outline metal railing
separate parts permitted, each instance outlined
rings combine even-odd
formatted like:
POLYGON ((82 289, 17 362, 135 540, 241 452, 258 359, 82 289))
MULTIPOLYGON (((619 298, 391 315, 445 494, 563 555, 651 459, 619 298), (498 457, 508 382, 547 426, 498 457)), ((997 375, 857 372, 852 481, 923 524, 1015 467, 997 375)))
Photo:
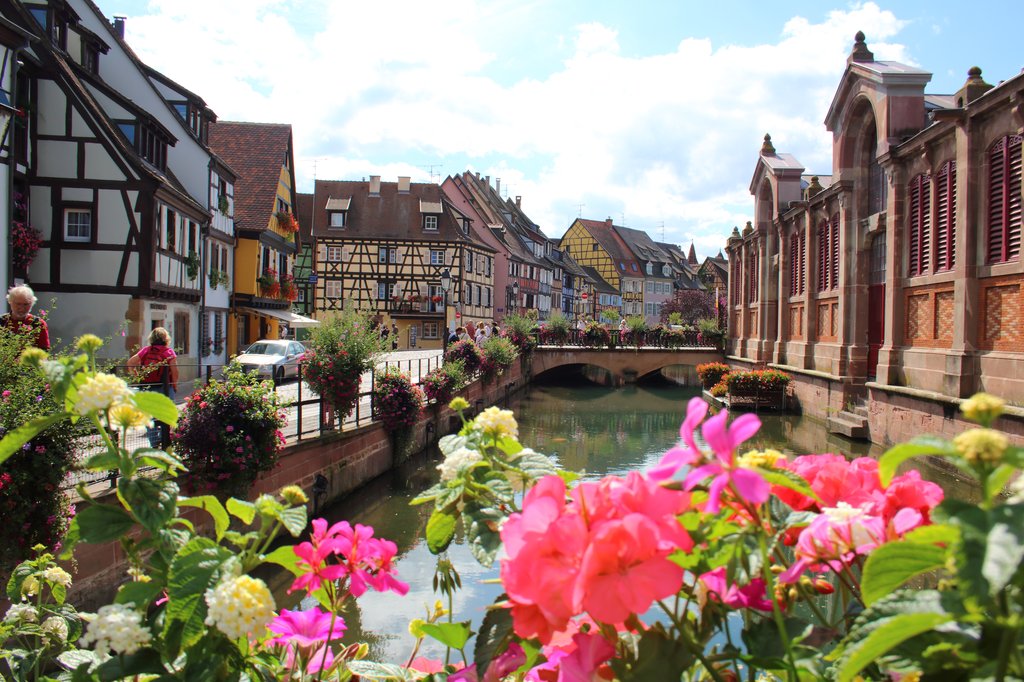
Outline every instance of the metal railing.
POLYGON ((537 331, 533 334, 539 346, 560 346, 612 350, 626 350, 640 348, 656 348, 669 350, 696 349, 721 349, 721 339, 705 339, 698 330, 672 330, 667 332, 662 330, 650 330, 636 334, 632 332, 615 329, 608 330, 610 340, 606 342, 588 337, 585 331, 571 329, 566 336, 559 337, 549 332, 537 331))

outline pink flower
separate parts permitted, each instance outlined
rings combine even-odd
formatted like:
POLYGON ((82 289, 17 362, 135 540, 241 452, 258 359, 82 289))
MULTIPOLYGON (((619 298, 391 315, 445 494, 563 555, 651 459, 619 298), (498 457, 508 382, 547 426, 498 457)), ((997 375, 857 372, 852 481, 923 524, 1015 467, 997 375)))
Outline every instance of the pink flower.
POLYGON ((687 475, 684 481, 684 489, 691 490, 711 476, 706 512, 717 513, 721 507, 721 495, 727 489, 746 501, 756 505, 763 503, 769 498, 770 488, 766 481, 755 471, 738 467, 734 461, 735 448, 756 433, 762 424, 756 415, 745 414, 738 417, 726 428, 727 412, 723 410, 702 425, 702 435, 718 459, 696 468, 687 475))
POLYGON ((397 551, 395 544, 389 541, 373 537, 373 528, 357 524, 354 528, 345 520, 328 527, 327 522, 321 518, 312 521, 313 530, 310 541, 295 546, 293 550, 300 560, 298 566, 306 571, 294 581, 289 591, 305 589, 311 592, 319 588, 322 581, 348 577, 348 591, 357 597, 365 593, 367 586, 379 591, 390 590, 402 595, 407 593, 408 585, 397 580, 393 574, 394 569, 392 561, 397 551))
POLYGON ((886 541, 886 525, 883 519, 864 510, 841 502, 835 507, 826 508, 801 532, 795 548, 796 562, 778 578, 783 583, 792 583, 808 566, 814 570, 823 570, 827 567, 841 573, 856 555, 865 555, 886 541))
POLYGON ((266 643, 287 645, 292 644, 302 647, 309 647, 342 638, 347 626, 341 617, 335 616, 333 628, 331 624, 332 614, 322 611, 316 606, 306 611, 291 611, 282 609, 279 615, 273 619, 267 627, 272 632, 277 634, 266 643))
POLYGON ((700 456, 700 450, 697 446, 693 437, 693 432, 704 418, 708 410, 708 405, 702 398, 696 397, 690 400, 687 406, 687 415, 680 428, 680 436, 687 447, 676 446, 667 451, 662 457, 658 464, 648 470, 647 477, 652 480, 663 481, 671 478, 681 466, 693 464, 700 456))
POLYGON ((700 575, 699 579, 707 588, 709 596, 733 609, 748 608, 764 611, 772 611, 772 601, 765 599, 766 587, 764 580, 760 578, 756 578, 746 585, 741 587, 734 583, 730 585, 727 580, 726 571, 724 566, 700 575))
POLYGON ((559 682, 603 682, 608 678, 600 673, 600 667, 615 654, 615 647, 597 633, 576 633, 569 644, 561 647, 545 647, 543 651, 548 661, 531 669, 524 678, 528 682, 545 682, 550 679, 559 682))

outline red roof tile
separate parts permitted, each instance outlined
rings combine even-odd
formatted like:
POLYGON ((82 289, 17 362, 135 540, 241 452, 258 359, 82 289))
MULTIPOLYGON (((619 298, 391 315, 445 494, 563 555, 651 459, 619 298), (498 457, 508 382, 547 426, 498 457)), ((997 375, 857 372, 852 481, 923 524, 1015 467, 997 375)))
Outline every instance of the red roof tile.
POLYGON ((209 142, 211 149, 225 160, 239 176, 235 186, 235 221, 237 229, 248 230, 265 229, 276 207, 277 190, 282 167, 287 163, 291 149, 291 125, 262 123, 218 121, 209 125, 209 142))

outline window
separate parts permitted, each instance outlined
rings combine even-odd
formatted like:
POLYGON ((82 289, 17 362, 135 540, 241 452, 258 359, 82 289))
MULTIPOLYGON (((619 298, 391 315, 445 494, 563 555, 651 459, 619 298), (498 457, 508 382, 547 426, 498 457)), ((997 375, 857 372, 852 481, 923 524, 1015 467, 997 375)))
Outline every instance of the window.
POLYGON ((818 291, 824 291, 838 288, 839 244, 839 231, 838 214, 833 214, 831 221, 823 220, 819 225, 817 233, 818 243, 818 291))
POLYGON ((324 295, 327 300, 337 300, 342 298, 342 280, 324 280, 324 295))
POLYGON ((599 249, 599 247, 597 243, 593 243, 592 246, 592 251, 598 251, 599 249))
POLYGON ((422 337, 426 339, 435 339, 439 338, 439 323, 435 321, 424 321, 422 324, 422 337))
POLYGON ((394 297, 396 284, 393 282, 388 282, 382 281, 377 283, 377 300, 386 300, 394 297))
POLYGON ((937 271, 951 270, 955 266, 956 210, 956 162, 952 160, 942 165, 935 181, 936 228, 935 237, 936 246, 935 259, 935 267, 937 271))
POLYGON ((378 254, 379 263, 390 263, 392 264, 397 263, 397 248, 393 247, 379 247, 378 254))
POLYGON ((749 284, 748 299, 748 303, 752 303, 758 300, 759 270, 758 272, 759 258, 758 246, 755 242, 748 257, 748 265, 749 271, 748 278, 749 284))
MULTIPOLYGON (((658 288, 660 289, 660 284, 651 281, 647 281, 646 284, 646 293, 651 294, 655 293, 655 285, 658 284, 658 288)), ((656 292, 660 294, 660 291, 656 292)))
POLYGON ((921 174, 912 179, 908 187, 907 199, 908 203, 907 211, 908 215, 908 277, 929 273, 931 243, 931 204, 930 199, 931 179, 929 175, 921 174))
POLYGON ((484 305, 488 308, 492 307, 493 303, 493 292, 491 287, 484 287, 485 301, 484 305))
POLYGON ((64 237, 66 241, 79 242, 89 242, 92 238, 92 214, 90 210, 86 209, 69 208, 64 211, 65 221, 65 233, 64 237))
POLYGON ((332 211, 328 213, 329 219, 329 228, 340 229, 345 227, 345 218, 346 216, 345 212, 337 211, 332 211))
POLYGON ((1021 228, 1021 205, 1022 137, 1017 135, 1000 138, 990 148, 987 155, 989 184, 988 191, 988 229, 987 260, 991 264, 1019 259, 1021 228))
POLYGON ((647 262, 646 267, 646 274, 649 275, 653 275, 653 263, 649 262, 647 262))
POLYGON ((473 268, 473 252, 467 250, 465 254, 465 269, 467 273, 472 272, 473 268))
POLYGON ((492 275, 493 257, 487 257, 485 263, 486 261, 485 274, 487 277, 492 275))
POLYGON ((439 250, 431 249, 429 253, 429 261, 431 265, 444 265, 445 259, 445 250, 439 250))
POLYGON ((435 215, 423 215, 423 229, 426 231, 438 231, 438 217, 435 215))
POLYGON ((634 262, 635 263, 631 263, 631 268, 633 272, 638 272, 638 268, 636 263, 634 262))
POLYGON ((342 260, 343 250, 342 246, 327 246, 326 259, 329 262, 339 262, 342 260))
POLYGON ((175 250, 176 215, 173 210, 166 208, 164 216, 165 220, 164 229, 164 248, 171 251, 175 250))
POLYGON ((798 233, 794 233, 790 239, 790 296, 795 296, 802 295, 805 290, 805 260, 806 232, 802 230, 798 233))

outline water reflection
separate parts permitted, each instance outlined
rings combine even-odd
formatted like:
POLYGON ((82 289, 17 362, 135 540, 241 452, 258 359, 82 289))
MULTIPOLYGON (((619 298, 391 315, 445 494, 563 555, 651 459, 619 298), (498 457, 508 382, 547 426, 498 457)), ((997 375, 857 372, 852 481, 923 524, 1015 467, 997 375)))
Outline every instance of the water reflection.
MULTIPOLYGON (((633 386, 616 389, 574 382, 568 384, 535 386, 513 401, 523 443, 538 451, 556 456, 563 468, 584 472, 589 479, 646 468, 678 440, 687 401, 699 393, 698 389, 678 386, 633 386)), ((345 642, 368 641, 372 660, 405 663, 415 641, 406 629, 411 619, 422 617, 437 599, 431 588, 436 560, 421 540, 429 511, 427 507, 410 507, 408 501, 437 480, 436 455, 421 457, 380 478, 329 509, 323 515, 331 522, 343 519, 374 526, 377 535, 395 541, 400 551, 396 561, 399 577, 411 585, 407 596, 369 592, 344 615, 348 627, 345 642)), ((837 452, 855 456, 881 454, 882 449, 829 435, 823 423, 796 415, 760 414, 764 426, 749 445, 757 449, 776 448, 791 456, 815 452, 837 452)), ((480 624, 486 607, 500 594, 500 585, 481 582, 497 577, 497 568, 482 569, 457 537, 448 554, 462 577, 463 589, 455 596, 455 618, 480 624)), ((919 467, 924 477, 937 481, 958 497, 972 497, 949 472, 923 461, 919 467)), ((291 577, 279 574, 270 578, 279 607, 294 608, 301 595, 285 593, 291 577)), ((437 658, 443 655, 443 647, 426 641, 419 654, 437 658)))

